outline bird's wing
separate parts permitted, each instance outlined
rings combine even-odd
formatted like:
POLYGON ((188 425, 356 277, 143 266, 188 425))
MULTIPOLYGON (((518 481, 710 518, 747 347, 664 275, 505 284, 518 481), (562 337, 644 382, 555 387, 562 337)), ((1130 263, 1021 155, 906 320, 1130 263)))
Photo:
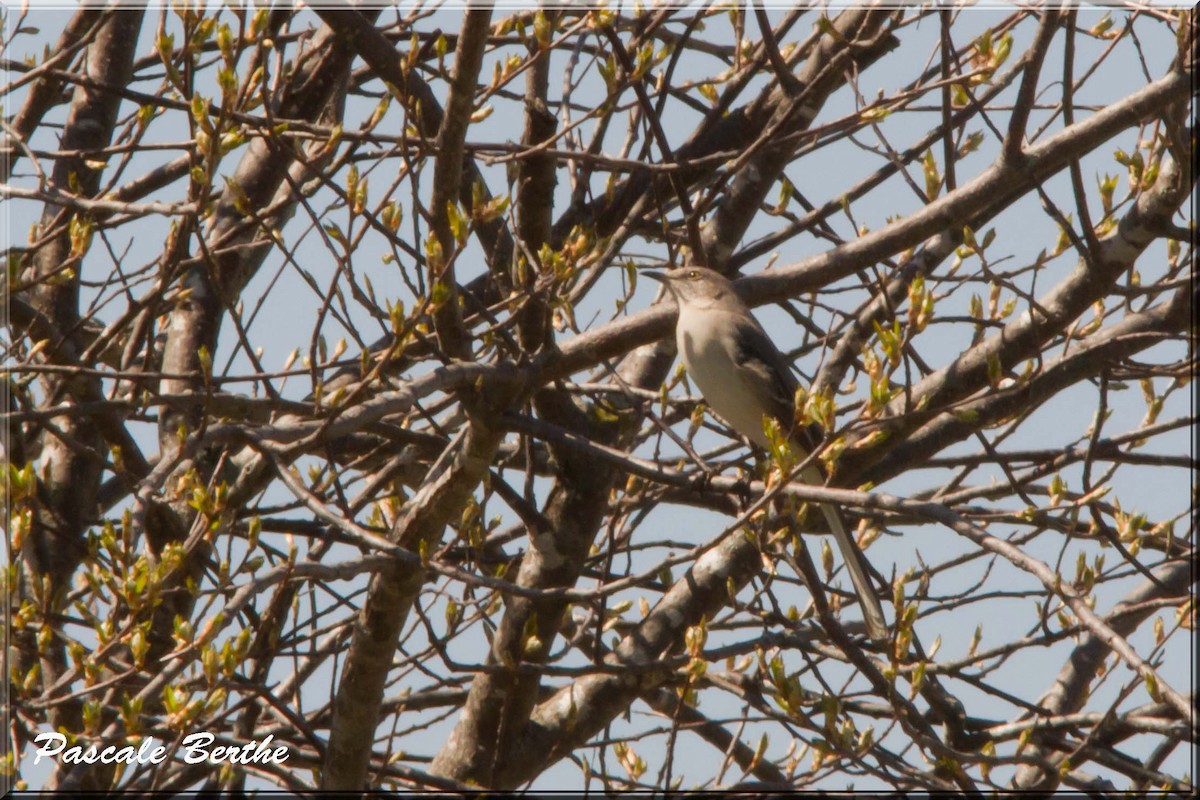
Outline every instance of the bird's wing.
POLYGON ((805 455, 814 451, 823 438, 823 431, 816 425, 800 425, 793 428, 795 421, 794 404, 798 382, 789 364, 756 320, 754 325, 746 324, 739 326, 736 351, 733 356, 738 366, 754 376, 756 380, 750 382, 756 391, 764 391, 768 395, 760 398, 764 407, 771 409, 773 415, 793 440, 805 450, 805 455))

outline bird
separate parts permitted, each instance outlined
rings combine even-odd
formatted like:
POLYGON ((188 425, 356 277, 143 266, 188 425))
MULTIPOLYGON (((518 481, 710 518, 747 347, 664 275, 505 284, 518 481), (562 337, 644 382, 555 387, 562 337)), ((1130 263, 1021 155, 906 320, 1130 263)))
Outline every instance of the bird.
MULTIPOLYGON (((763 449, 770 447, 764 427, 764 416, 777 421, 802 461, 818 448, 823 435, 819 426, 796 424, 795 399, 799 383, 783 355, 740 297, 729 279, 714 270, 696 265, 686 265, 662 271, 646 270, 640 273, 663 284, 679 304, 675 335, 679 354, 691 379, 703 396, 705 403, 741 435, 763 449)), ((888 628, 881 605, 869 579, 864 555, 850 536, 838 507, 828 503, 818 504, 837 543, 861 605, 869 636, 878 643, 888 640, 888 628)), ((825 485, 824 469, 815 461, 804 467, 799 478, 812 485, 825 485)))

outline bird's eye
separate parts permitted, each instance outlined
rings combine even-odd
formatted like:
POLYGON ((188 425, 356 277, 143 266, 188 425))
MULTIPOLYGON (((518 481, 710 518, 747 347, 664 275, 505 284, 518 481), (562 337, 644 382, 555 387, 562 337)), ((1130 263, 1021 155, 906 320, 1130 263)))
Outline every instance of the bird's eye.
POLYGON ((689 279, 697 279, 701 276, 698 270, 691 270, 688 274, 689 279))

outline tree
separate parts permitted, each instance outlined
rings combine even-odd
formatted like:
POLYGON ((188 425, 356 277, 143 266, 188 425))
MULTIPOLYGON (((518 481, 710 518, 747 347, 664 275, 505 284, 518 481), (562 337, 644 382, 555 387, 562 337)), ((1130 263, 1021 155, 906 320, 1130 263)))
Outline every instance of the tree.
POLYGON ((1185 204, 1194 188, 1195 14, 1142 6, 1105 12, 714 8, 641 10, 192 9, 7 11, 3 193, 10 210, 5 358, 11 769, 47 788, 358 788, 775 786, 982 790, 993 787, 1194 790, 1183 751, 1197 736, 1191 696, 1181 688, 1193 647, 1194 518, 1189 512, 1194 232, 1185 204), (654 301, 639 268, 689 260, 732 275, 804 378, 797 414, 822 426, 829 486, 803 486, 788 451, 754 452, 705 409, 674 362, 671 303, 654 301), (855 522, 893 626, 889 645, 871 645, 809 501, 836 501, 855 522), (29 764, 33 737, 57 729, 68 743, 135 746, 151 737, 169 748, 163 764, 29 764), (289 751, 285 763, 186 763, 182 738, 201 731, 225 746, 274 739, 289 751))

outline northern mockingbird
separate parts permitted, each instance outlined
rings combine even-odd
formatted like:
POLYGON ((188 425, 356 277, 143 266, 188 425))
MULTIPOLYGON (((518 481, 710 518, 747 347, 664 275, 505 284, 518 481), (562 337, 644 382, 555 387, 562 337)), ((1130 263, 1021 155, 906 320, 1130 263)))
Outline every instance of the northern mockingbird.
MULTIPOLYGON (((802 460, 817 448, 822 436, 820 429, 795 423, 795 397, 798 383, 789 366, 763 328, 737 294, 730 280, 707 268, 686 266, 661 272, 647 271, 641 274, 664 283, 679 304, 676 332, 678 351, 692 380, 702 393, 706 404, 743 436, 765 449, 769 444, 763 425, 765 416, 778 422, 802 460)), ((881 606, 868 578, 864 556, 848 533, 838 508, 822 502, 819 506, 839 546, 854 587, 860 599, 869 635, 876 641, 886 641, 888 633, 881 606)), ((822 469, 815 461, 801 472, 802 481, 819 486, 825 483, 822 469)))

